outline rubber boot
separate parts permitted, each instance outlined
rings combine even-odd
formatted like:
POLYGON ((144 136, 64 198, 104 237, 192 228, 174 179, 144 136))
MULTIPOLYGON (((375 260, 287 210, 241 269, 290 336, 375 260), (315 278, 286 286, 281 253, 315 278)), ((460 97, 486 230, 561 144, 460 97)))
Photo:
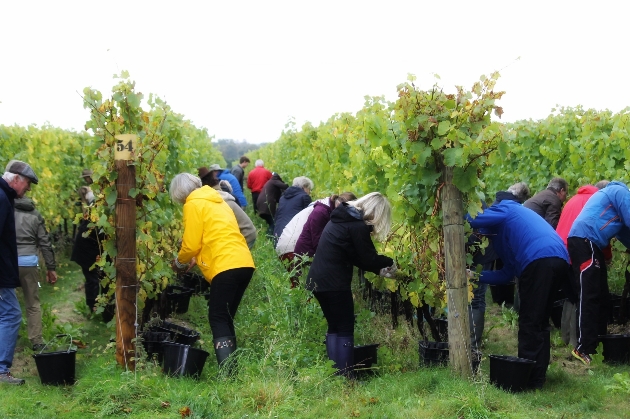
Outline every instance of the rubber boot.
POLYGON ((220 369, 224 369, 228 375, 232 375, 235 369, 236 365, 236 359, 233 357, 229 360, 231 354, 235 352, 237 348, 236 340, 235 336, 229 336, 225 337, 217 338, 213 340, 216 358, 220 369))
POLYGON ((325 341, 327 354, 328 358, 334 362, 335 362, 334 367, 335 368, 339 368, 336 364, 336 357, 335 359, 336 349, 337 339, 338 335, 335 333, 328 333, 327 332, 325 341))
POLYGON ((348 378, 354 378, 354 339, 353 335, 347 336, 339 336, 338 334, 336 342, 336 351, 334 355, 335 365, 338 370, 337 375, 342 375, 348 378))
POLYGON ((484 327, 485 319, 484 317, 486 312, 476 309, 469 308, 470 318, 469 316, 470 325, 470 329, 471 349, 480 349, 482 342, 482 338, 484 327))

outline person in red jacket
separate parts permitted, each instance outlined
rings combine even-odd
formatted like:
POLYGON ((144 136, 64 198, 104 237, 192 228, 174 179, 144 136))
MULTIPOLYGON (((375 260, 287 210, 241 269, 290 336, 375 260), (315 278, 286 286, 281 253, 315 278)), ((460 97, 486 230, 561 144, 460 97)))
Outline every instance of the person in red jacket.
POLYGON ((254 213, 255 215, 257 212, 257 201, 261 191, 267 181, 272 178, 272 173, 264 167, 264 161, 259 159, 255 163, 255 168, 248 174, 247 181, 247 186, 251 191, 254 213))
MULTIPOLYGON (((576 195, 571 198, 565 205, 562 212, 557 225, 556 231, 563 241, 566 247, 569 232, 575 220, 587 202, 595 192, 605 187, 610 182, 607 180, 603 180, 594 185, 586 185, 579 188, 576 195)), ((564 344, 570 344, 574 347, 577 347, 577 312, 576 308, 577 296, 577 292, 571 288, 571 282, 565 285, 565 294, 568 296, 564 303, 561 321, 561 334, 564 344)), ((612 254, 611 247, 607 246, 603 251, 606 261, 612 260, 612 254)))

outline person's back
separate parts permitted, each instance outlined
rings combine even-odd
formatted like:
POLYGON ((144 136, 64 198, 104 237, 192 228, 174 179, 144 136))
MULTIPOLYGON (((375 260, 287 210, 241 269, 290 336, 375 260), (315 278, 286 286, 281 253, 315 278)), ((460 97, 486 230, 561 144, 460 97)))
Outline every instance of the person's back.
POLYGON ((309 205, 312 201, 311 197, 300 187, 295 186, 290 186, 280 198, 275 220, 274 234, 277 238, 281 235, 284 228, 294 216, 309 205))
POLYGON ((229 170, 226 169, 219 173, 217 177, 220 180, 225 180, 229 182, 232 188, 232 193, 237 199, 242 208, 247 205, 247 201, 240 186, 236 177, 231 174, 229 170))
POLYGON ((556 228, 562 211, 562 205, 566 197, 568 186, 566 181, 562 178, 553 178, 549 183, 547 188, 524 202, 523 206, 530 209, 546 220, 554 229, 556 228))
POLYGON ((607 187, 597 192, 589 199, 580 213, 575 220, 569 233, 568 237, 577 237, 589 239, 601 249, 605 248, 613 237, 617 237, 626 247, 630 247, 630 192, 625 184, 617 181, 609 182, 607 187))
POLYGON ((249 172, 247 180, 247 186, 252 192, 256 192, 260 193, 266 182, 272 178, 272 172, 268 170, 263 166, 259 166, 254 168, 253 170, 249 172))
POLYGON ((522 206, 517 201, 504 200, 488 208, 473 220, 469 220, 471 226, 492 238, 493 246, 497 254, 504 263, 503 269, 496 271, 484 271, 483 282, 500 284, 510 282, 514 276, 520 276, 523 270, 534 260, 551 257, 560 257, 568 262, 568 253, 561 239, 552 227, 541 217, 531 210, 522 206))
POLYGON ((566 245, 569 232, 575 220, 587 202, 592 196, 596 192, 600 189, 592 185, 586 185, 579 188, 576 195, 574 196, 565 204, 556 229, 558 234, 566 245))

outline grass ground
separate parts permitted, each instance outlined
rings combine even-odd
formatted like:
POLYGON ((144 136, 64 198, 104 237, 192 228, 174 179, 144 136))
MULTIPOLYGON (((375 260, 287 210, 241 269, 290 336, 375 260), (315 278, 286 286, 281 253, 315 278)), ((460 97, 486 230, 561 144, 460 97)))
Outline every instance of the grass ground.
MULTIPOLYGON (((125 372, 115 363, 114 350, 109 343, 114 334, 113 322, 106 326, 98 316, 89 317, 83 303, 82 277, 79 267, 62 259, 59 269, 60 279, 55 288, 42 283, 41 296, 44 306, 45 331, 49 338, 59 332, 69 333, 87 345, 77 353, 75 386, 41 386, 23 326, 18 344, 13 374, 26 379, 26 386, 0 389, 0 418, 75 418, 98 417, 170 418, 252 418, 509 418, 630 418, 629 392, 613 392, 606 387, 614 384, 614 374, 628 371, 629 366, 611 366, 599 363, 589 368, 567 358, 570 349, 561 344, 557 330, 552 334, 553 354, 544 391, 515 394, 506 393, 488 383, 489 363, 486 355, 482 361, 480 374, 471 381, 453 377, 448 368, 419 367, 418 331, 401 320, 399 328, 392 330, 390 316, 372 313, 360 298, 356 298, 357 318, 356 344, 379 343, 379 373, 370 378, 349 382, 332 374, 331 362, 326 359, 324 345, 325 321, 316 302, 302 289, 289 289, 288 276, 278 261, 269 243, 261 236, 254 252, 257 270, 240 308, 236 321, 240 352, 238 375, 234 379, 221 376, 211 352, 200 379, 166 377, 153 362, 142 360, 135 372, 125 372)), ((509 310, 489 304, 483 353, 516 355, 516 330, 512 327, 514 316, 509 310)), ((212 352, 205 299, 193 296, 189 312, 175 319, 201 331, 200 347, 212 352)))

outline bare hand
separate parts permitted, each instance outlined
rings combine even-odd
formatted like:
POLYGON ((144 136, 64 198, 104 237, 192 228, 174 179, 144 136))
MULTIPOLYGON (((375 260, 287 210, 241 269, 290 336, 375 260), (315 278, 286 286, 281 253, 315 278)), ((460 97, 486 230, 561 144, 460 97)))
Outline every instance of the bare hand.
POLYGON ((47 271, 46 279, 48 283, 53 284, 55 284, 57 281, 57 276, 56 271, 52 270, 48 270, 50 271, 47 271))

